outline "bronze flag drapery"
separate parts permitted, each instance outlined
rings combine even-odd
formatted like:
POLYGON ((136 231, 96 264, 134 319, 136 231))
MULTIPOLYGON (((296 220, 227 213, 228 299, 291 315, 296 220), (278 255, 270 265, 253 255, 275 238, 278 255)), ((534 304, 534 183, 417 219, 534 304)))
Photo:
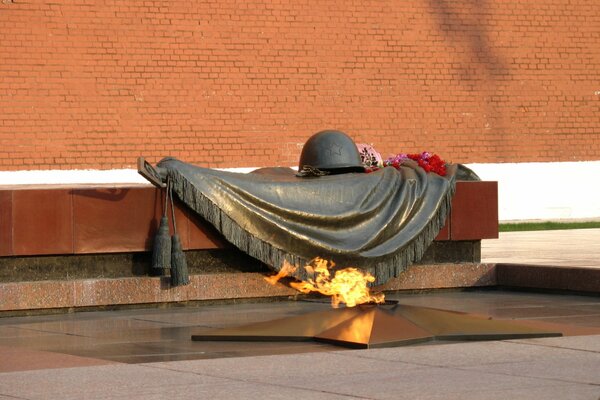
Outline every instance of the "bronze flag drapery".
MULTIPOLYGON (((456 165, 449 166, 446 177, 426 172, 415 164, 404 164, 399 169, 387 167, 372 173, 350 173, 310 178, 298 178, 290 168, 263 168, 247 174, 229 172, 196 166, 171 158, 165 158, 157 165, 165 169, 174 191, 184 203, 217 228, 232 244, 278 271, 285 260, 296 266, 303 266, 316 256, 335 261, 338 266, 345 267, 354 266, 370 272, 376 279, 375 284, 385 283, 390 277, 398 276, 411 262, 418 261, 443 226, 450 209, 451 199, 454 192, 456 165)), ((297 268, 294 276, 299 279, 306 279, 304 268, 297 268)))

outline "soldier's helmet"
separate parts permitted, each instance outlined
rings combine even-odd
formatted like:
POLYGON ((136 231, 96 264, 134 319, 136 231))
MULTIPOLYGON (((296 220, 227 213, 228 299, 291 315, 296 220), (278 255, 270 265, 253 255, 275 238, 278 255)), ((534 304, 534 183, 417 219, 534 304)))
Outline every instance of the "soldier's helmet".
POLYGON ((361 160, 360 154, 355 143, 348 135, 343 132, 335 130, 325 130, 317 133, 310 137, 303 146, 299 162, 299 169, 300 171, 312 168, 327 172, 329 174, 338 174, 352 172, 364 172, 365 170, 361 160))

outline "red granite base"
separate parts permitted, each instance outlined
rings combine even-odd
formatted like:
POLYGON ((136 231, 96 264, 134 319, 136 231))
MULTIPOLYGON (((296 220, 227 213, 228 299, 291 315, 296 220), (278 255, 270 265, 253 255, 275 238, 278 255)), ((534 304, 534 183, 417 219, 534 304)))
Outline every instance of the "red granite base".
POLYGON ((513 264, 497 264, 496 269, 497 285, 507 287, 516 287, 533 289, 552 290, 560 290, 600 294, 600 268, 595 268, 556 266, 533 265, 513 264))
MULTIPOLYGON (((163 197, 159 190, 149 185, 138 185, 111 187, 80 185, 61 187, 39 186, 4 187, 0 186, 0 257, 79 254, 93 254, 149 251, 163 211, 162 203, 163 197)), ((438 234, 437 241, 454 241, 477 240, 498 237, 497 182, 478 181, 474 182, 458 181, 450 213, 445 226, 438 234)), ((178 231, 184 250, 214 249, 229 246, 216 228, 176 200, 176 216, 178 231)))
MULTIPOLYGON (((86 307, 90 307, 211 300, 293 296, 299 293, 283 284, 271 285, 264 281, 264 275, 257 273, 226 273, 214 274, 191 275, 191 284, 181 287, 171 287, 168 278, 146 277, 111 279, 88 279, 64 281, 45 281, 0 283, 0 312, 86 307)), ((437 264, 435 265, 420 265, 409 268, 406 273, 382 286, 378 290, 405 290, 449 288, 483 286, 492 286, 496 284, 494 266, 482 264, 437 264)))
POLYGON ((256 273, 230 274, 190 275, 190 285, 171 288, 168 278, 144 277, 109 279, 88 279, 65 281, 45 281, 0 283, 0 311, 6 311, 86 307, 156 303, 184 302, 188 301, 286 296, 297 294, 295 290, 282 285, 272 286, 265 282, 261 274, 256 273))
MULTIPOLYGON (((109 279, 93 279, 0 283, 0 313, 12 313, 22 311, 150 304, 157 304, 196 301, 288 297, 299 293, 282 283, 272 286, 263 279, 265 275, 258 273, 220 273, 214 274, 191 275, 191 284, 181 287, 171 287, 168 278, 144 277, 109 279)), ((422 290, 500 286, 507 287, 552 290, 564 290, 600 294, 600 269, 589 269, 561 267, 549 267, 503 264, 436 264, 412 266, 400 276, 375 289, 379 291, 422 290)))
POLYGON ((442 289, 455 288, 495 286, 497 284, 495 266, 494 264, 436 264, 434 265, 414 265, 398 277, 390 279, 386 284, 378 288, 384 291, 442 289))

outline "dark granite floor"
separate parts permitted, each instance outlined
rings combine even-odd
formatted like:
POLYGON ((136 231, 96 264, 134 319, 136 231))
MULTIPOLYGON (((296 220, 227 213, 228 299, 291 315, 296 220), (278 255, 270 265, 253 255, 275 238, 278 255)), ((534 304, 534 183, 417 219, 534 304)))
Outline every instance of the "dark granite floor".
MULTIPOLYGON (((0 348, 12 349, 15 357, 19 354, 15 349, 38 352, 37 359, 44 353, 51 358, 58 354, 80 357, 72 360, 76 364, 88 359, 125 363, 137 363, 315 352, 338 350, 343 348, 315 342, 191 342, 191 334, 207 328, 229 327, 329 309, 329 304, 323 301, 285 301, 281 302, 245 303, 213 305, 202 304, 158 309, 153 308, 108 311, 80 312, 54 315, 0 318, 0 348)), ((568 334, 600 334, 600 297, 565 294, 555 294, 492 290, 473 290, 469 291, 437 291, 425 293, 406 293, 388 294, 387 298, 398 300, 400 304, 415 305, 486 315, 500 319, 533 320, 551 326, 555 324, 570 328, 568 334)), ((19 370, 15 360, 5 356, 0 361, 0 371, 19 370)))

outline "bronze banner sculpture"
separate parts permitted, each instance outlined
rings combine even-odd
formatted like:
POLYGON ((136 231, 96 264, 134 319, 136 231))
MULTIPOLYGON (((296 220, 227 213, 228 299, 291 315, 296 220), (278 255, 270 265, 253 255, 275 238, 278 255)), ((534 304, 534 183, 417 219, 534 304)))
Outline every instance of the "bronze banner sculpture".
MULTIPOLYGON (((314 257, 331 258, 340 266, 355 266, 374 274, 377 285, 386 282, 390 277, 397 276, 411 263, 419 259, 443 226, 449 210, 455 185, 454 176, 455 168, 450 167, 446 177, 425 172, 416 165, 406 165, 398 169, 388 167, 372 173, 347 173, 308 179, 297 177, 291 168, 266 168, 247 174, 234 173, 199 167, 169 158, 161 161, 157 166, 165 171, 175 193, 188 206, 216 227, 230 243, 278 271, 285 260, 296 266, 304 265, 314 257)), ((295 277, 305 280, 304 269, 298 268, 295 277)))

